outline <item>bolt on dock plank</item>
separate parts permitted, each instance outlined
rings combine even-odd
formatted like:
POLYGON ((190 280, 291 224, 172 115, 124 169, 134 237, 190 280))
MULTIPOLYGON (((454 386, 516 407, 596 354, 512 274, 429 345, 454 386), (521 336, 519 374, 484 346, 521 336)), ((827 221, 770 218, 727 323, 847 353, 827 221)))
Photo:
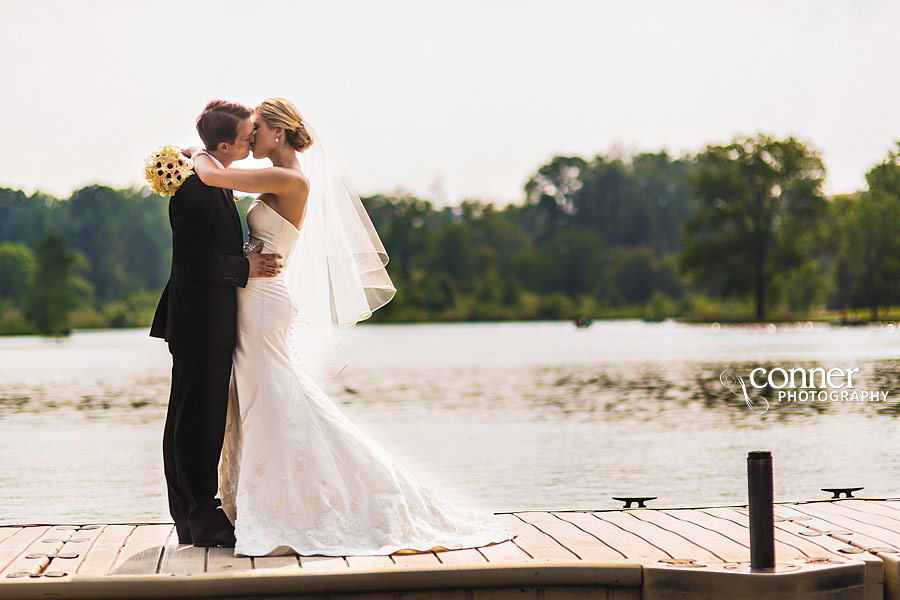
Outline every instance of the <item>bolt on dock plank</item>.
POLYGON ((0 598, 123 598, 282 597, 339 600, 488 600, 613 599, 617 600, 811 598, 874 600, 900 598, 900 500, 852 498, 775 503, 775 569, 771 572, 751 572, 748 508, 738 505, 581 509, 517 510, 495 513, 496 520, 519 531, 515 540, 480 548, 404 555, 327 557, 313 556, 235 557, 231 549, 178 545, 172 524, 124 523, 0 524, 0 598))

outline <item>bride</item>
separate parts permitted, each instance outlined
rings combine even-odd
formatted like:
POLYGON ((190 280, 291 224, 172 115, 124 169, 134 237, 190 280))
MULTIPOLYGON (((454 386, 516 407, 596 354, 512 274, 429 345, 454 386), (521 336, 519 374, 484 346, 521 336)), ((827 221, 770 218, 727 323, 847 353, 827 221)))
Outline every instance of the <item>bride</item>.
POLYGON ((268 158, 273 166, 262 169, 222 168, 200 148, 187 149, 199 177, 206 185, 260 194, 248 209, 249 247, 263 246, 263 251, 282 255, 284 270, 274 277, 252 279, 238 291, 238 344, 234 351, 226 430, 219 470, 219 493, 223 509, 235 526, 235 554, 249 556, 295 553, 303 555, 370 555, 476 547, 511 539, 516 533, 495 523, 490 512, 460 508, 416 481, 402 465, 348 419, 317 385, 312 377, 335 366, 329 355, 348 328, 391 300, 396 291, 386 271, 387 255, 363 206, 325 144, 289 101, 276 97, 260 103, 252 116, 254 129, 251 144, 254 159, 268 158))

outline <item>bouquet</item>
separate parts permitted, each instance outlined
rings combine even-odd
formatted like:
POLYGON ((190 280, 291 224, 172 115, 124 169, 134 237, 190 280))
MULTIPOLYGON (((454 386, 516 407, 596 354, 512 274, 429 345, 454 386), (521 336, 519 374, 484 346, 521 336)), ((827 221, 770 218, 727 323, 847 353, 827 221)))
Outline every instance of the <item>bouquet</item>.
POLYGON ((177 146, 168 145, 160 148, 145 159, 144 176, 153 192, 163 196, 172 196, 192 171, 193 167, 191 160, 183 155, 177 146))

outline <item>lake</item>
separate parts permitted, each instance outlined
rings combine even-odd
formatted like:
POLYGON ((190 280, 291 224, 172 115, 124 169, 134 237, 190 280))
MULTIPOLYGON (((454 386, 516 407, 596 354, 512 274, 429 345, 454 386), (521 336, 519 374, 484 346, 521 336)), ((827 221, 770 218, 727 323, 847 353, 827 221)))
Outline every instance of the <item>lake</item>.
MULTIPOLYGON (((621 320, 597 322, 581 330, 566 322, 455 324, 359 325, 345 340, 341 352, 351 366, 338 378, 321 384, 339 407, 422 480, 457 502, 493 509, 614 506, 613 495, 658 495, 658 504, 746 501, 746 452, 768 449, 774 454, 776 499, 823 497, 822 487, 865 486, 864 496, 900 495, 900 384, 900 330, 895 323, 846 328, 810 323, 728 326, 621 320), (886 402, 777 402, 775 389, 747 390, 770 401, 768 412, 751 412, 744 398, 724 386, 719 376, 728 369, 742 375, 748 386, 751 369, 857 368, 853 390, 889 392, 886 402)), ((165 344, 142 329, 78 332, 61 341, 31 337, 0 337, 0 520, 20 522, 72 519, 91 521, 168 519, 160 448, 172 364, 165 344)))

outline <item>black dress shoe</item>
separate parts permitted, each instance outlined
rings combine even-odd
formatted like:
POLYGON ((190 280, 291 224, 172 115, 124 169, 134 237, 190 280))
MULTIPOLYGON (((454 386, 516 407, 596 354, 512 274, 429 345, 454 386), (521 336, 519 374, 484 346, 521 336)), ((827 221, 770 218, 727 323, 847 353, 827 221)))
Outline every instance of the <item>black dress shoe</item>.
POLYGON ((235 547, 236 540, 233 529, 229 528, 226 528, 206 538, 198 539, 200 538, 194 539, 193 544, 196 547, 222 547, 231 548, 235 547))
POLYGON ((176 526, 176 532, 179 545, 180 544, 192 544, 192 537, 190 532, 188 528, 186 527, 183 529, 176 526))

